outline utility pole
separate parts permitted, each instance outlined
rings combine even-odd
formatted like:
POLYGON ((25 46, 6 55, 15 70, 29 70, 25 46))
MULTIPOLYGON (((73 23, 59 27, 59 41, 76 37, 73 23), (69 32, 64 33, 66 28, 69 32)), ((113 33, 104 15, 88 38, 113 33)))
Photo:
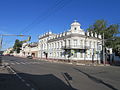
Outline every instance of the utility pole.
POLYGON ((105 65, 106 64, 105 59, 105 43, 104 36, 104 32, 103 35, 103 46, 102 44, 103 52, 103 64, 105 65))
POLYGON ((1 35, 0 44, 0 52, 2 48, 2 47, 3 35, 1 35))
MULTIPOLYGON (((2 53, 2 46, 3 36, 1 36, 0 45, 0 50, 2 53)), ((0 66, 2 66, 2 57, 0 57, 0 66)))

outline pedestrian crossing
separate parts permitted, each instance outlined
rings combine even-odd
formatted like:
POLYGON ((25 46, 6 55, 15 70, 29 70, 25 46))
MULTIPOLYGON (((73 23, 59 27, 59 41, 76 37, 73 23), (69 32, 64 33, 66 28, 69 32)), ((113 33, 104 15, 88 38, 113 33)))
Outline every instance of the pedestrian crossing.
MULTIPOLYGON (((10 65, 24 65, 29 64, 27 65, 32 64, 40 64, 44 62, 9 62, 10 65)), ((46 61, 45 63, 47 63, 46 61)))

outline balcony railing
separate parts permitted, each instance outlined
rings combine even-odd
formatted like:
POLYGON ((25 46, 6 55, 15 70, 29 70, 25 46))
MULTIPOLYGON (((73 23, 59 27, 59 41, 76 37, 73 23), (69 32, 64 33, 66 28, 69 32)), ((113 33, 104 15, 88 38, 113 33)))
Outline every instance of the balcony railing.
POLYGON ((67 46, 62 46, 62 49, 90 49, 90 46, 77 45, 65 45, 67 46))

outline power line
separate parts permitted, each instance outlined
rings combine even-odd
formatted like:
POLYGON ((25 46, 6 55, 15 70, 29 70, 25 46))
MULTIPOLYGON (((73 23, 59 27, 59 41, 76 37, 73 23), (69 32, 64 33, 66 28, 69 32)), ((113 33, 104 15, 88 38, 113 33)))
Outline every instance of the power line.
POLYGON ((50 10, 55 8, 54 7, 60 3, 61 3, 62 0, 58 0, 54 2, 56 3, 44 13, 43 14, 42 16, 40 15, 30 24, 26 27, 24 28, 22 32, 26 32, 27 29, 31 27, 32 27, 32 25, 37 23, 37 21, 43 17, 44 17, 50 12, 48 11, 52 11, 50 10))
MULTIPOLYGON (((34 27, 35 25, 39 24, 45 20, 50 16, 58 11, 63 8, 68 4, 70 3, 70 0, 56 0, 55 4, 49 9, 45 12, 43 16, 41 16, 41 15, 36 18, 33 22, 26 27, 25 26, 25 30, 24 28, 22 32, 25 33, 26 31, 26 33, 30 31, 30 29, 34 27)), ((71 0, 71 1, 72 1, 73 0, 71 0)))

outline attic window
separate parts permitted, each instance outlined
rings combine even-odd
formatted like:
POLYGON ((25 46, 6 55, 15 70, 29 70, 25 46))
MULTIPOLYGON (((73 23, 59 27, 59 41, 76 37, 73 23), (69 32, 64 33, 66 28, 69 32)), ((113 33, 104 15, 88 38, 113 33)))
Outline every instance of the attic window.
POLYGON ((74 30, 78 29, 76 28, 75 26, 74 30))

